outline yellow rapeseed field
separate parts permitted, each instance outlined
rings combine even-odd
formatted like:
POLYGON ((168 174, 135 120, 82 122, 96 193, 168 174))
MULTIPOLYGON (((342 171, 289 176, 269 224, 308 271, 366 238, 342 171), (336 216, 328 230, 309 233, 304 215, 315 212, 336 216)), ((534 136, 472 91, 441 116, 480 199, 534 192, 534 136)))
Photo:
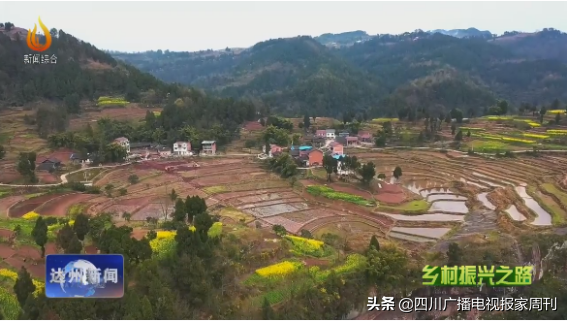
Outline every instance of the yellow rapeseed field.
POLYGON ((36 220, 40 215, 37 213, 33 211, 30 211, 22 216, 24 219, 29 220, 36 220))
MULTIPOLYGON (((0 277, 7 278, 15 282, 18 278, 18 274, 15 272, 11 270, 5 269, 0 269, 0 277)), ((32 280, 33 283, 36 287, 34 294, 35 296, 39 295, 40 292, 45 288, 45 284, 43 282, 33 279, 32 280)))
POLYGON ((566 113, 566 110, 564 109, 558 109, 554 110, 548 110, 547 113, 552 114, 562 114, 566 113))
POLYGON ((551 136, 538 134, 527 133, 523 133, 523 136, 526 137, 542 139, 546 139, 550 137, 551 136))
POLYGON ((299 269, 301 265, 300 263, 287 261, 284 261, 279 263, 275 264, 262 268, 256 270, 257 274, 262 277, 275 277, 284 276, 292 273, 299 269))
POLYGON ((0 277, 11 279, 12 281, 16 281, 17 279, 17 273, 11 270, 5 269, 0 269, 0 277))

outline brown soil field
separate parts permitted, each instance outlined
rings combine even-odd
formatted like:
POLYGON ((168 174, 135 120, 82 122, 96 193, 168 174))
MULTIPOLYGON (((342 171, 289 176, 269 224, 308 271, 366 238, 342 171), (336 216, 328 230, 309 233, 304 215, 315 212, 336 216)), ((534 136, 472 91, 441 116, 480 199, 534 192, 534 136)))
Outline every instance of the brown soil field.
POLYGON ((258 165, 252 164, 242 164, 240 167, 236 164, 228 164, 230 165, 225 165, 213 168, 209 167, 201 168, 188 172, 184 172, 180 174, 185 178, 202 177, 208 175, 228 175, 245 173, 258 171, 259 169, 258 165))
POLYGON ((220 175, 198 178, 196 178, 190 182, 196 186, 202 187, 207 186, 221 185, 233 183, 242 183, 246 181, 253 180, 268 178, 272 175, 264 172, 257 171, 257 172, 227 175, 220 175))
POLYGON ((1 198, 0 201, 0 217, 7 217, 9 208, 20 201, 26 199, 22 196, 8 196, 10 197, 1 198))
POLYGON ((221 201, 225 201, 234 198, 238 198, 255 195, 259 195, 268 194, 266 195, 281 193, 290 191, 289 187, 284 187, 280 188, 276 188, 268 190, 265 189, 251 190, 235 192, 230 192, 218 194, 217 193, 214 197, 219 200, 221 201))
POLYGON ((39 183, 46 184, 51 184, 59 182, 59 178, 56 176, 48 172, 38 171, 36 174, 37 179, 38 177, 39 183))
POLYGON ((134 239, 140 240, 145 237, 149 230, 140 228, 136 228, 132 230, 131 237, 136 238, 134 239))
POLYGON ((3 169, 0 168, 0 183, 3 183, 8 184, 13 183, 20 179, 22 177, 17 171, 17 170, 13 168, 3 169))
POLYGON ((72 150, 68 149, 59 149, 54 151, 37 155, 37 159, 38 161, 42 159, 52 158, 56 158, 62 162, 64 164, 71 162, 70 161, 70 156, 74 153, 72 150))
POLYGON ((135 120, 137 121, 144 118, 147 111, 158 111, 162 110, 158 108, 140 108, 135 104, 131 104, 124 108, 105 108, 98 111, 92 111, 81 114, 81 116, 70 120, 69 130, 77 130, 85 127, 87 124, 96 125, 96 120, 103 118, 108 118, 116 120, 135 120))
POLYGON ((0 243, 0 258, 5 259, 6 259, 13 256, 15 253, 16 255, 16 251, 12 249, 9 245, 4 243, 0 243))
POLYGON ((94 197, 94 195, 90 194, 70 194, 50 201, 45 203, 36 209, 36 212, 41 215, 47 215, 63 217, 67 215, 70 207, 75 204, 83 202, 94 197))
POLYGON ((306 258, 301 261, 308 267, 313 266, 326 266, 330 264, 331 263, 327 260, 310 258, 306 258))
POLYGON ((16 232, 6 229, 0 229, 0 238, 7 239, 8 239, 14 235, 15 233, 16 232))
POLYGON ((44 195, 26 200, 19 203, 10 208, 8 213, 10 217, 20 217, 29 212, 34 210, 43 204, 51 200, 68 194, 67 192, 62 194, 52 194, 44 195))
MULTIPOLYGON (((359 196, 364 198, 368 200, 375 200, 386 203, 391 204, 400 204, 407 201, 408 199, 404 192, 402 187, 397 184, 392 184, 382 183, 382 186, 377 193, 370 193, 369 191, 365 191, 354 186, 349 186, 345 184, 333 183, 327 183, 326 185, 335 190, 341 192, 359 196)), ((301 183, 306 186, 313 185, 321 185, 315 181, 309 180, 301 180, 301 183)))
MULTIPOLYGON (((150 203, 137 211, 132 215, 131 220, 134 221, 145 221, 147 217, 163 218, 164 213, 163 212, 165 204, 155 203, 150 203)), ((170 202, 167 210, 166 208, 167 213, 171 213, 174 209, 174 205, 170 202)))

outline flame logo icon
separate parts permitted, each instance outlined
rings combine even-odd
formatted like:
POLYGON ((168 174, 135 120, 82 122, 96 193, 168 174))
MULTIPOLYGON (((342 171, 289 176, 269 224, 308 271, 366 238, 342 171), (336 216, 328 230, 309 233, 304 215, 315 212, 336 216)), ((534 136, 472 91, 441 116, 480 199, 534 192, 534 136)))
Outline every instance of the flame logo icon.
POLYGON ((39 24, 45 36, 46 41, 43 45, 39 43, 39 38, 37 35, 37 25, 34 24, 34 28, 33 31, 28 29, 27 42, 29 48, 35 51, 42 52, 50 48, 52 42, 52 38, 50 33, 47 27, 41 21, 40 17, 38 17, 39 24))

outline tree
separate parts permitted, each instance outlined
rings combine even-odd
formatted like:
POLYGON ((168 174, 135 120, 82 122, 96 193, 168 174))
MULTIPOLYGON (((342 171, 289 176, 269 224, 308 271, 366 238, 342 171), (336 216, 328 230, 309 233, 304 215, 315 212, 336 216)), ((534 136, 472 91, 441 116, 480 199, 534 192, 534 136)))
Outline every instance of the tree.
POLYGON ((58 231, 56 239, 56 245, 60 248, 64 250, 68 248, 71 241, 73 237, 77 236, 76 235, 72 227, 68 224, 64 224, 64 226, 58 231))
POLYGON ((264 299, 262 307, 262 319, 265 320, 274 320, 276 319, 275 314, 275 312, 271 306, 266 296, 264 299))
POLYGON ((104 188, 108 197, 112 197, 112 191, 114 187, 114 185, 112 184, 107 184, 104 188))
POLYGON ((21 307, 23 307, 28 297, 36 290, 36 286, 33 284, 32 279, 26 268, 22 266, 18 273, 18 276, 13 288, 14 292, 21 307))
POLYGON ((336 173, 338 170, 338 164, 337 160, 330 155, 325 155, 323 158, 323 166, 325 170, 327 173, 327 178, 330 183, 331 180, 331 175, 332 173, 336 173))
POLYGON ((304 115, 303 124, 304 128, 307 129, 311 126, 310 117, 306 114, 304 115))
POLYGON ((446 252, 448 260, 447 265, 450 266, 457 266, 461 264, 462 262, 463 253, 462 250, 458 244, 454 242, 453 242, 449 244, 449 247, 447 252, 446 252))
POLYGON ((386 143, 386 138, 385 134, 381 133, 380 134, 376 136, 375 141, 375 146, 378 147, 385 147, 386 143))
POLYGON ((456 127, 455 123, 454 125, 453 123, 451 126, 451 134, 454 135, 455 135, 456 127))
POLYGON ((454 140, 458 142, 462 141, 463 135, 461 130, 460 129, 456 135, 455 134, 454 140))
POLYGON ((369 249, 374 249, 379 251, 380 249, 380 245, 375 235, 374 234, 371 238, 369 246, 369 249))
POLYGON ((397 179, 402 176, 402 171, 401 167, 397 166, 396 166, 393 172, 393 176, 397 179))
POLYGON ((80 96, 76 93, 72 93, 72 94, 65 96, 64 101, 65 107, 67 108, 67 112, 70 113, 75 114, 80 112, 80 96))
POLYGON ((507 101, 505 100, 500 100, 497 105, 500 110, 500 115, 506 115, 508 111, 509 107, 509 105, 507 101))
POLYGON ((561 117, 559 113, 556 113, 555 119, 555 123, 558 124, 560 123, 561 117))
POLYGON ((308 230, 304 229, 303 228, 300 232, 301 237, 305 238, 312 239, 313 237, 312 233, 308 230))
POLYGON ((73 234, 73 236, 70 241, 67 247, 64 252, 66 253, 64 254, 80 254, 82 251, 83 247, 76 234, 73 234))
POLYGON ((544 106, 542 106, 539 113, 540 119, 540 123, 543 123, 543 120, 545 115, 547 111, 547 108, 544 106))
POLYGON ((559 100, 557 99, 555 99, 552 103, 550 107, 553 110, 557 110, 561 109, 561 104, 559 100))
POLYGON ((22 151, 19 155, 17 166, 17 169, 20 174, 32 183, 34 183, 36 179, 35 174, 35 169, 36 153, 34 152, 26 153, 22 151))
POLYGON ((123 212, 122 214, 122 218, 128 222, 130 222, 132 214, 128 212, 123 212))
POLYGON ((73 228, 79 240, 83 241, 85 236, 89 231, 90 226, 89 225, 89 219, 87 215, 81 213, 81 214, 77 215, 73 228))
POLYGON ((35 242, 41 249, 41 257, 42 259, 45 255, 45 245, 47 242, 47 233, 48 229, 46 224, 42 217, 40 215, 36 221, 36 223, 32 231, 32 236, 35 242))
POLYGON ((139 177, 137 175, 133 174, 128 177, 128 179, 129 183, 133 185, 139 182, 139 177))
POLYGON ((180 222, 184 222, 187 218, 187 208, 184 203, 182 199, 177 199, 176 204, 175 202, 175 207, 173 215, 173 219, 176 221, 180 222))
POLYGON ((272 229, 278 236, 283 237, 287 234, 287 230, 281 225, 278 224, 274 225, 273 225, 272 229))
POLYGON ((251 149, 256 146, 256 141, 252 139, 248 140, 246 140, 245 144, 245 148, 247 148, 251 149))
POLYGON ((471 136, 471 132, 469 129, 467 132, 467 137, 470 138, 471 136))
POLYGON ((127 189, 125 188, 120 188, 119 191, 120 196, 125 196, 127 193, 127 189))
POLYGON ((176 201, 177 197, 178 199, 178 195, 175 190, 176 189, 172 189, 170 195, 169 194, 170 199, 172 202, 176 201))
POLYGON ((5 157, 6 153, 6 151, 3 145, 0 145, 0 159, 3 159, 5 157))
POLYGON ((368 186, 376 174, 375 169, 375 165, 373 162, 369 162, 365 164, 360 168, 359 172, 362 177, 362 183, 368 186))

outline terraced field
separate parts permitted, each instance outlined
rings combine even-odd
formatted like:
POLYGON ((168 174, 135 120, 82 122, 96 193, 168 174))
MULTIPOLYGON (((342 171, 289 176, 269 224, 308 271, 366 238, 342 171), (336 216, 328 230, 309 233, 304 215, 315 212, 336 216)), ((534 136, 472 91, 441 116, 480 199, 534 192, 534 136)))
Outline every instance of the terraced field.
POLYGON ((66 207, 56 210, 52 208, 60 195, 46 195, 10 204, 6 214, 17 217, 37 208, 40 215, 64 215, 70 205, 68 199, 75 199, 84 206, 91 215, 102 212, 114 212, 117 220, 122 220, 122 212, 131 213, 131 221, 144 221, 149 217, 167 219, 175 203, 168 198, 173 189, 180 198, 197 195, 205 199, 208 205, 225 220, 264 227, 282 225, 291 233, 300 234, 304 229, 321 238, 324 234, 347 234, 352 243, 363 244, 373 235, 405 244, 438 242, 474 234, 486 234, 501 228, 518 228, 522 225, 543 229, 564 225, 567 214, 567 193, 562 172, 567 168, 567 158, 557 154, 526 157, 492 159, 455 153, 407 151, 360 152, 356 154, 361 162, 373 161, 377 166, 375 172, 385 174, 385 180, 374 179, 370 190, 353 181, 328 183, 317 172, 305 173, 295 186, 273 174, 266 171, 249 159, 215 159, 167 162, 147 162, 105 172, 95 183, 103 189, 109 184, 115 187, 110 196, 104 194, 93 196, 63 196, 60 203, 66 207), (404 171, 401 177, 395 179, 392 172, 397 165, 404 171), (131 184, 128 178, 132 175, 139 176, 139 183, 131 184), (126 195, 118 195, 117 188, 126 188, 126 195))

